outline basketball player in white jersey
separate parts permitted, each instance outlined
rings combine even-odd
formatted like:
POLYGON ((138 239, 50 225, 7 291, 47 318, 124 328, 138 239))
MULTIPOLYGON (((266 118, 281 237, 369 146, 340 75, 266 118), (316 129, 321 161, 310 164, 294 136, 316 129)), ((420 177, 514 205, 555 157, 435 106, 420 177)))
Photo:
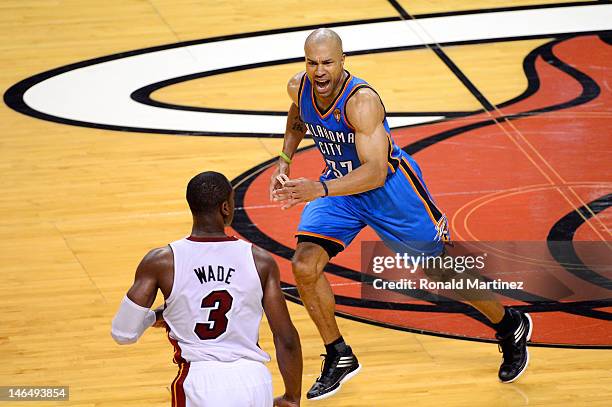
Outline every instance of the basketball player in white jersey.
POLYGON ((268 407, 272 406, 299 407, 301 392, 302 358, 299 336, 290 318, 280 286, 279 270, 271 255, 249 243, 224 234, 224 227, 231 224, 234 210, 234 191, 226 177, 217 172, 204 172, 194 177, 187 186, 187 198, 193 217, 193 228, 190 236, 149 252, 143 259, 137 269, 134 283, 125 296, 113 321, 111 333, 116 342, 123 344, 135 343, 147 327, 166 325, 169 338, 175 349, 174 360, 179 366, 179 372, 172 384, 172 406, 203 407, 268 407), (273 400, 271 376, 265 364, 271 359, 258 345, 258 332, 264 310, 273 335, 279 367, 285 386, 285 394, 273 400), (165 299, 165 306, 154 311, 150 310, 159 288, 165 299))

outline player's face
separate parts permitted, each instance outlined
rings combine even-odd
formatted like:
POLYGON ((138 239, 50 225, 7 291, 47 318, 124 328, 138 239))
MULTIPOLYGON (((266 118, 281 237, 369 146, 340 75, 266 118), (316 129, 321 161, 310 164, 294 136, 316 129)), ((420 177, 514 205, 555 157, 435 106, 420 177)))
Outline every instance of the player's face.
POLYGON ((305 47, 306 61, 306 71, 316 94, 323 99, 329 98, 335 95, 343 75, 344 56, 338 48, 326 43, 320 44, 310 44, 305 47))

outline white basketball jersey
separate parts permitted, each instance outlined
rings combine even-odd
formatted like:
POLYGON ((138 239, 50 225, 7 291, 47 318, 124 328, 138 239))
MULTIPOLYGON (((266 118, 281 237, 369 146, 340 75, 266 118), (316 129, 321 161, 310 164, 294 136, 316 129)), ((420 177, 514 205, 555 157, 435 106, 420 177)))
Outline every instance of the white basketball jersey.
POLYGON ((166 299, 166 306, 163 316, 170 329, 169 338, 175 348, 175 362, 216 361, 231 362, 242 358, 267 363, 271 357, 258 346, 259 328, 263 313, 262 301, 263 293, 261 282, 254 261, 251 244, 233 237, 210 239, 196 239, 190 237, 171 243, 174 259, 174 281, 170 296, 166 299))

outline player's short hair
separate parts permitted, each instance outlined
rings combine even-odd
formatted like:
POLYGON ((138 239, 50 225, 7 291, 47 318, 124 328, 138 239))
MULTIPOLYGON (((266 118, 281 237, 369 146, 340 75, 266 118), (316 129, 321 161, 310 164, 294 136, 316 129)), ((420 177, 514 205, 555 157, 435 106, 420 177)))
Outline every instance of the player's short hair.
POLYGON ((304 44, 305 48, 309 43, 314 43, 322 41, 331 42, 339 49, 340 53, 343 53, 343 46, 341 37, 334 31, 328 28, 318 28, 311 32, 306 39, 304 44))
POLYGON ((222 203, 228 200, 233 189, 230 182, 223 174, 212 171, 206 171, 195 176, 189 181, 186 193, 186 198, 192 213, 195 215, 204 214, 218 210, 222 203))

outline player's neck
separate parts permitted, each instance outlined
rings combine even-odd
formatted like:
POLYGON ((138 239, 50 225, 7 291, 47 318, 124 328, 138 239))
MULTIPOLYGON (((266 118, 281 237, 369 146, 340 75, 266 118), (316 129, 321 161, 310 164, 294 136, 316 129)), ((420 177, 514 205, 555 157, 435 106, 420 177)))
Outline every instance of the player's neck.
POLYGON ((318 107, 322 110, 327 110, 342 90, 343 85, 349 73, 345 70, 343 70, 343 73, 334 90, 330 96, 324 99, 315 92, 315 97, 318 107))
POLYGON ((220 217, 214 219, 202 218, 195 218, 194 216, 192 229, 191 236, 196 237, 223 237, 227 236, 225 233, 225 225, 223 221, 220 217))

